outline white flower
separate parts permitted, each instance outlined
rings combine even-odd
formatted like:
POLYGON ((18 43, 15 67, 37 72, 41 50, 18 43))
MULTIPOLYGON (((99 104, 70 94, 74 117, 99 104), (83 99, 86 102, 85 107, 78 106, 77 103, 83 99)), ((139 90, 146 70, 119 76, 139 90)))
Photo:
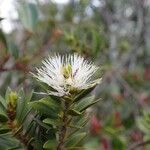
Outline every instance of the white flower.
POLYGON ((42 62, 43 66, 40 68, 36 68, 37 72, 37 75, 33 74, 38 80, 45 83, 50 86, 53 90, 49 91, 48 95, 62 96, 69 95, 74 91, 78 91, 92 87, 101 82, 101 78, 96 80, 91 80, 91 78, 97 70, 98 68, 90 62, 89 62, 82 57, 76 54, 72 54, 74 55, 67 55, 63 56, 57 55, 51 56, 47 59, 42 62))

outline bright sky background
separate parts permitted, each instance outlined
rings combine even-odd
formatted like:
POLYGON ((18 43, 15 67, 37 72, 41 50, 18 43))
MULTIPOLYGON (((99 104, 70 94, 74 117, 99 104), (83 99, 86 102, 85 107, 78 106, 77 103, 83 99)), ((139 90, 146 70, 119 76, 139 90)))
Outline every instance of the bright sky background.
MULTIPOLYGON (((17 12, 15 8, 15 1, 17 0, 0 0, 0 17, 5 18, 1 23, 0 25, 2 28, 4 32, 8 33, 12 31, 13 29, 14 28, 12 22, 11 24, 12 20, 19 18, 18 17, 18 16, 17 12)), ((62 4, 69 2, 69 0, 52 0, 55 2, 60 3, 64 3, 62 4)), ((43 1, 47 1, 45 0, 40 0, 43 1)), ((34 0, 30 0, 32 1, 34 0)))
MULTIPOLYGON (((0 24, 0 28, 1 26, 2 28, 5 33, 9 33, 14 29, 14 25, 12 24, 12 20, 14 20, 18 18, 18 14, 15 7, 16 2, 20 0, 0 0, 0 17, 5 18, 0 24)), ((65 4, 69 2, 71 0, 52 0, 51 1, 61 4, 65 4)), ((98 0, 93 0, 92 3, 93 1, 93 5, 97 6, 100 5, 100 1, 98 0)), ((40 0, 38 1, 44 2, 49 1, 51 0, 40 0)), ((37 0, 29 0, 28 1, 34 2, 37 0)))

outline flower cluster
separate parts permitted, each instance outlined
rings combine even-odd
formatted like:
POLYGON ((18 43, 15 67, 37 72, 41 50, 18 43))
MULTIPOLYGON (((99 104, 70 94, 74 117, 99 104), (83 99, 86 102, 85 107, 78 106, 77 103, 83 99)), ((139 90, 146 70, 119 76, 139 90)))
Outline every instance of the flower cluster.
POLYGON ((62 97, 61 96, 69 95, 76 91, 80 91, 80 90, 89 88, 94 86, 100 82, 101 80, 101 78, 94 80, 92 80, 92 77, 97 70, 99 68, 95 66, 95 65, 90 62, 89 62, 82 57, 77 54, 67 55, 62 56, 60 55, 56 55, 56 54, 53 56, 49 56, 49 58, 44 60, 42 63, 43 64, 40 68, 36 68, 37 74, 33 74, 38 80, 45 83, 50 86, 53 90, 50 90, 48 94, 62 97))

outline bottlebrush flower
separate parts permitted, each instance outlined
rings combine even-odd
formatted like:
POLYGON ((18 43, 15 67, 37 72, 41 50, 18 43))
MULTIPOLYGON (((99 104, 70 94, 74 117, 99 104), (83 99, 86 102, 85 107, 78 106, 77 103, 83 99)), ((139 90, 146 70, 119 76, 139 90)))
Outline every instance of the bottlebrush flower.
POLYGON ((59 97, 71 95, 73 92, 78 91, 92 87, 101 82, 101 78, 94 80, 92 80, 92 77, 98 69, 99 68, 92 64, 94 63, 89 62, 82 57, 77 54, 74 54, 70 55, 66 55, 62 56, 58 55, 50 56, 41 63, 44 65, 39 68, 36 68, 37 74, 33 74, 33 76, 37 78, 40 81, 45 83, 50 86, 53 90, 49 90, 48 94, 50 95, 61 96, 59 97))

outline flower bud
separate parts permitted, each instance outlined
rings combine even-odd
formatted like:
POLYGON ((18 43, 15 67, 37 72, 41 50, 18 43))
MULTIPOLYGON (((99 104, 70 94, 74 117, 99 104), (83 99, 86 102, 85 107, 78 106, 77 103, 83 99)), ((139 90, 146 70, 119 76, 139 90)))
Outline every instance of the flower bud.
POLYGON ((11 92, 9 96, 8 104, 12 106, 14 108, 16 108, 17 102, 17 93, 12 91, 11 92))

